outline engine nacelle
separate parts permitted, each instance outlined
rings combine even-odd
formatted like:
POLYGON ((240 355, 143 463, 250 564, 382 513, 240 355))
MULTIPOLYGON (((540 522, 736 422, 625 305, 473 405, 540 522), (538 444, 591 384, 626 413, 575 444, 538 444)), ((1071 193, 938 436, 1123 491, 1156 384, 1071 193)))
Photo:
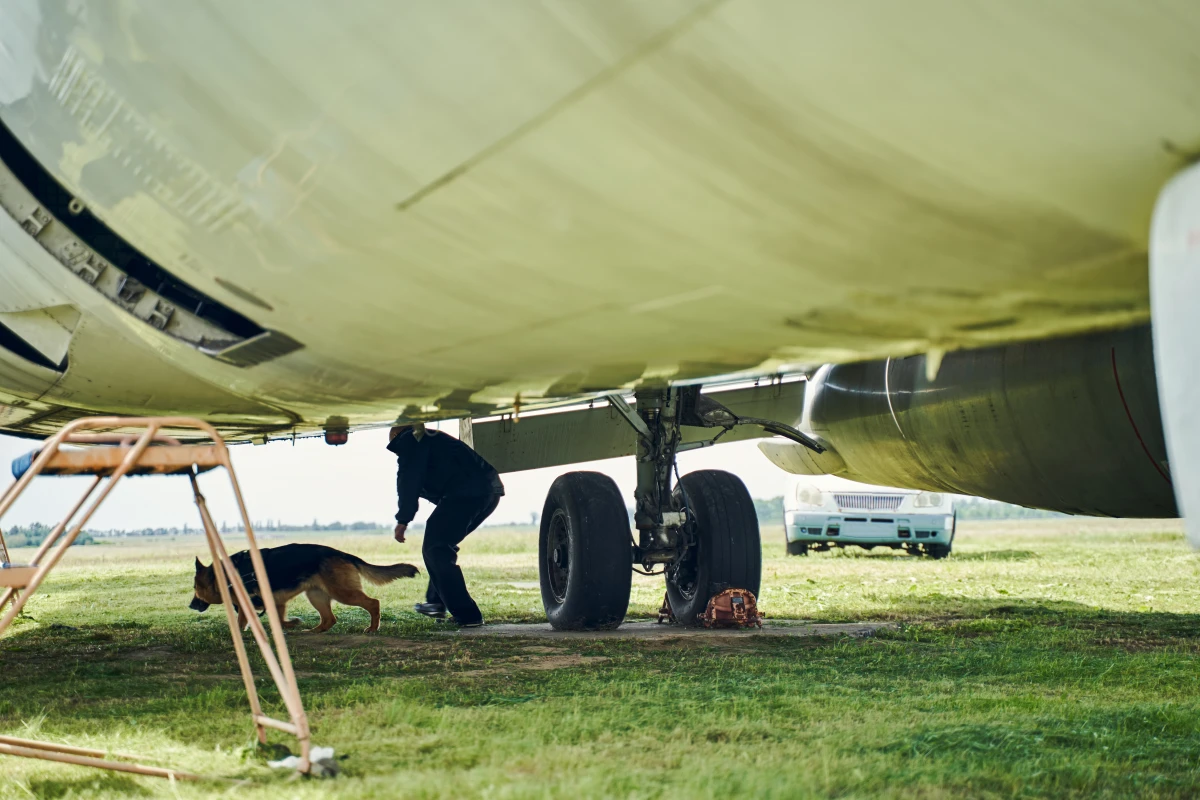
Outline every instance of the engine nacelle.
POLYGON ((828 472, 867 483, 975 495, 1027 506, 1078 514, 1117 517, 1178 517, 1168 465, 1156 385, 1150 328, 1144 328, 953 353, 944 356, 935 380, 927 380, 924 356, 822 367, 810 382, 802 428, 815 434, 834 451, 821 469, 815 459, 784 458, 778 444, 762 445, 773 461, 796 473, 828 472))

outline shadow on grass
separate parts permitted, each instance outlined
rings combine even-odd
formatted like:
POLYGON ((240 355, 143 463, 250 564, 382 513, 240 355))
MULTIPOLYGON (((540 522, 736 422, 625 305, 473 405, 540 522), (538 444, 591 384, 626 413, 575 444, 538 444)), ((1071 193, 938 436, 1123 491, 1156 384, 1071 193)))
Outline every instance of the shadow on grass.
POLYGON ((953 623, 969 625, 974 622, 998 621, 1021 624, 1030 628, 1062 629, 1096 633, 1105 641, 1118 641, 1131 637, 1177 643, 1200 643, 1200 615, 1149 611, 1145 612, 1112 611, 1069 601, 1016 597, 999 602, 993 598, 944 597, 930 595, 925 597, 895 603, 892 610, 893 619, 921 620, 933 624, 953 623))
MULTIPOLYGON (((0 642, 6 677, 0 688, 0 729, 42 712, 54 717, 67 712, 76 722, 148 717, 182 738, 204 726, 194 721, 210 713, 241 715, 246 705, 227 629, 214 624, 200 629, 139 630, 106 625, 70 632, 29 629, 0 642), (62 698, 60 687, 69 682, 74 688, 74 698, 62 698)), ((896 643, 933 640, 950 649, 982 638, 1019 648, 1032 646, 1052 662, 1083 651, 1102 659, 1124 654, 1177 651, 1184 654, 1200 648, 1200 614, 1110 611, 1073 602, 1033 597, 993 598, 930 595, 894 600, 885 617, 903 623, 897 631, 879 631, 875 638, 896 643)), ((306 699, 338 698, 365 685, 397 692, 401 683, 458 680, 460 670, 468 670, 472 686, 480 683, 481 666, 526 661, 531 640, 518 637, 443 637, 424 632, 397 631, 376 636, 288 636, 306 699)), ((603 643, 581 639, 556 642, 555 646, 591 653, 652 655, 701 650, 711 643, 683 640, 607 640, 603 643)), ((781 653, 836 648, 839 640, 832 637, 784 639, 744 641, 747 651, 768 660, 781 653)), ((511 681, 526 674, 516 667, 495 669, 496 680, 511 681)), ((1003 668, 1003 658, 990 665, 986 656, 975 667, 979 676, 1003 668)), ((265 700, 276 702, 274 687, 266 680, 260 688, 265 700)), ((259 655, 251 649, 256 674, 266 675, 259 655)))
MULTIPOLYGON (((360 774, 380 774, 410 764, 370 738, 375 730, 420 746, 435 740, 447 771, 470 769, 497 739, 544 736, 532 723, 553 725, 556 741, 592 747, 599 731, 648 731, 666 741, 688 725, 700 747, 744 745, 782 751, 806 742, 794 732, 809 719, 823 720, 817 735, 897 771, 897 786, 926 782, 959 787, 962 796, 1011 796, 1018 780, 1032 786, 1025 796, 1086 796, 1116 784, 1119 796, 1139 796, 1146 785, 1163 795, 1196 797, 1188 758, 1197 736, 1193 654, 1178 649, 1200 642, 1200 614, 1110 612, 1076 603, 1030 598, 953 598, 963 616, 882 632, 870 639, 776 637, 740 640, 737 649, 696 640, 537 640, 499 637, 457 638, 390 636, 309 637, 296 654, 304 700, 323 742, 364 753, 360 774), (569 661, 574 651, 605 658, 587 663, 569 661), (557 725, 578 711, 565 734, 557 725), (1159 774, 1169 783, 1143 785, 1159 774), (426 725, 444 738, 430 740, 426 725)), ((119 639, 99 651, 86 639, 34 632, 21 652, 3 654, 6 676, 0 687, 0 728, 41 712, 64 729, 102 738, 108 727, 166 731, 170 739, 204 749, 245 740, 247 707, 225 632, 215 626, 209 643, 191 630, 143 631, 113 629, 119 639), (74 695, 62 699, 61 687, 70 681, 74 695)), ((111 775, 36 783, 35 797, 134 794, 139 788, 111 775)))
POLYGON ((147 796, 152 793, 130 777, 108 773, 94 773, 87 776, 71 779, 52 779, 32 780, 28 786, 32 794, 40 800, 53 800, 57 798, 87 796, 104 793, 110 793, 128 796, 147 796))
MULTIPOLYGON (((1200 637, 1200 614, 1186 614, 1155 611, 1138 612, 1109 610, 1072 601, 1014 595, 1002 598, 947 595, 936 592, 918 596, 897 596, 889 598, 888 607, 868 616, 869 620, 882 620, 916 624, 1001 618, 1025 620, 1046 626, 1086 628, 1103 628, 1107 631, 1137 633, 1156 632, 1174 637, 1200 637)), ((862 613, 846 613, 833 606, 812 617, 814 621, 839 623, 862 621, 862 613)))
MULTIPOLYGON (((901 550, 878 546, 871 548, 853 546, 832 550, 825 554, 823 550, 813 554, 818 557, 856 559, 875 561, 891 559, 904 559, 929 560, 928 556, 917 554, 911 554, 901 550)), ((979 552, 953 552, 948 558, 958 561, 1008 561, 1012 562, 1032 560, 1038 558, 1038 554, 1030 550, 994 550, 979 552)))

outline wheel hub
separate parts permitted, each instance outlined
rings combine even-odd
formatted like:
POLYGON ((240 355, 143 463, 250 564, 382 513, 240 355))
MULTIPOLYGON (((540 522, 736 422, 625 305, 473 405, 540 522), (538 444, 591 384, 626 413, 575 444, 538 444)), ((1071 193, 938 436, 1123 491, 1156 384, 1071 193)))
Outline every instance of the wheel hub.
POLYGON ((546 566, 548 583, 552 594, 557 602, 565 602, 570 571, 569 524, 565 513, 560 508, 554 515, 550 521, 548 543, 548 562, 546 566))
POLYGON ((699 580, 699 551, 697 538, 689 533, 684 539, 680 554, 667 570, 667 578, 683 598, 689 601, 695 597, 699 580))

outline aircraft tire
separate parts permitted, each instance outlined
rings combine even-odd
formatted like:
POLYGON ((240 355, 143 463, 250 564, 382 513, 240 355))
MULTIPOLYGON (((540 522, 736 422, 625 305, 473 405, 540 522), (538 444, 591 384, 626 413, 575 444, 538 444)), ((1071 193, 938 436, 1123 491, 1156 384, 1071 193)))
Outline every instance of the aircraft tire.
POLYGON ((676 489, 677 501, 688 510, 695 542, 682 559, 667 568, 667 593, 676 621, 683 626, 699 626, 699 618, 712 596, 727 588, 747 589, 757 595, 761 585, 762 555, 759 527, 753 501, 743 482, 731 473, 715 470, 703 470, 684 475, 676 489))
POLYGON ((629 603, 632 574, 632 554, 628 513, 622 496, 615 482, 601 473, 579 471, 561 475, 551 486, 543 509, 539 534, 539 580, 544 609, 552 628, 559 630, 601 630, 617 628, 624 619, 629 603))

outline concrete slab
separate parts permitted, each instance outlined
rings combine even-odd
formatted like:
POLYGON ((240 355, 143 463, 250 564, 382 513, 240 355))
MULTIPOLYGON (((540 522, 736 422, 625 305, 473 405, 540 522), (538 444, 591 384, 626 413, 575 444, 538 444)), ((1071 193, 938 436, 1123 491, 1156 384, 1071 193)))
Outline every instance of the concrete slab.
POLYGON ((469 637, 487 636, 525 637, 553 639, 609 639, 613 638, 652 639, 724 637, 778 637, 847 636, 859 638, 872 636, 877 630, 897 628, 896 623, 870 622, 839 624, 817 624, 799 620, 765 620, 762 629, 747 630, 688 628, 646 621, 625 622, 619 629, 607 631, 555 631, 548 623, 532 624, 490 624, 480 628, 454 630, 454 635, 469 637))

